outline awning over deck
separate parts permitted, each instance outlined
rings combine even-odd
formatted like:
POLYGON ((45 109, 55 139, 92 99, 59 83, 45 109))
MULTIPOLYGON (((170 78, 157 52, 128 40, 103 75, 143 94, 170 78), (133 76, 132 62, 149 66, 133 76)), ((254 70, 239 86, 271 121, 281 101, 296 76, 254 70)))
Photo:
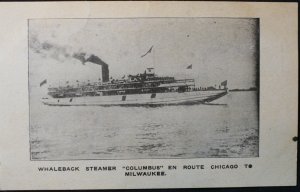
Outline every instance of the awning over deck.
POLYGON ((194 82, 179 82, 181 83, 176 83, 162 84, 157 87, 175 87, 190 86, 194 86, 195 85, 194 82))

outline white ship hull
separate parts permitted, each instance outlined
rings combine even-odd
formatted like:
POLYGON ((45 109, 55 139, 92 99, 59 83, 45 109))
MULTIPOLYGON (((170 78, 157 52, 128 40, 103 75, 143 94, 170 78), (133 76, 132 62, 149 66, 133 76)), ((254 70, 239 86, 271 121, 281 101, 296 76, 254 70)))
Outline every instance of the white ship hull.
POLYGON ((124 95, 102 96, 87 96, 83 97, 63 98, 46 98, 42 99, 42 102, 47 105, 54 106, 138 106, 145 105, 149 106, 156 105, 175 105, 186 104, 184 105, 192 104, 209 102, 219 98, 227 94, 227 90, 214 90, 210 91, 195 91, 179 93, 177 92, 160 93, 140 94, 124 95))

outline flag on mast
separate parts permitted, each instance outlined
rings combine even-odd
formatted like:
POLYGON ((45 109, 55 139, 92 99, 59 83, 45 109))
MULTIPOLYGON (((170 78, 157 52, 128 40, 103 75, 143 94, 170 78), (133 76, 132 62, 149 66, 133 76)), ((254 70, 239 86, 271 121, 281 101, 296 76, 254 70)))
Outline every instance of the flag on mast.
POLYGON ((145 56, 149 53, 151 53, 153 46, 153 44, 151 47, 146 53, 141 56, 141 58, 145 56))
POLYGON ((188 66, 187 67, 186 69, 192 69, 192 64, 188 66))
POLYGON ((226 87, 227 85, 227 80, 226 80, 222 82, 221 81, 221 86, 222 86, 226 87))
POLYGON ((47 83, 47 79, 43 80, 40 84, 40 87, 47 83))

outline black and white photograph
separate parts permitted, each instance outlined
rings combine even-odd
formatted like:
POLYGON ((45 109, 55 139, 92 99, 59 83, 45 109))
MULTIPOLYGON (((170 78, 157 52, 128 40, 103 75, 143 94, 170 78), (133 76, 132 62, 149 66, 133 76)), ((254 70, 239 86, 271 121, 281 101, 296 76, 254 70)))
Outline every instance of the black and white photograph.
POLYGON ((259 73, 260 31, 258 18, 199 17, 160 17, 146 18, 142 18, 44 19, 28 19, 28 75, 30 160, 35 161, 62 160, 88 160, 157 159, 230 158, 259 158, 259 73))
POLYGON ((50 2, 0 2, 1 27, 0 34, 0 85, 1 89, 0 138, 0 190, 90 190, 171 189, 196 190, 225 189, 248 190, 257 187, 267 188, 280 186, 279 190, 291 189, 299 183, 298 171, 298 90, 299 53, 298 40, 298 3, 257 2, 155 1, 72 1, 50 2))

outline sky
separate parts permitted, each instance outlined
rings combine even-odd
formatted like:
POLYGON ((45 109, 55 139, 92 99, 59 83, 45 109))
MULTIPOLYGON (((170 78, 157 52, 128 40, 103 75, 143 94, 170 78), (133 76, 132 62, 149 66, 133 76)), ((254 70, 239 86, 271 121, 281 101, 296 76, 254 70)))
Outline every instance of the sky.
POLYGON ((47 79, 49 84, 57 85, 65 82, 86 81, 97 81, 101 76, 101 66, 90 63, 83 64, 71 56, 75 53, 83 52, 89 55, 94 54, 100 58, 109 65, 110 75, 114 78, 120 78, 124 75, 142 73, 148 67, 154 67, 156 74, 164 76, 174 76, 178 78, 195 78, 196 86, 204 86, 219 85, 222 81, 228 80, 228 88, 247 88, 256 86, 258 59, 258 23, 256 19, 220 18, 139 18, 137 19, 35 19, 29 21, 29 64, 30 84, 34 86, 47 79), (152 51, 144 57, 140 57, 147 52, 153 46, 152 51), (185 68, 192 64, 192 69, 185 68))

